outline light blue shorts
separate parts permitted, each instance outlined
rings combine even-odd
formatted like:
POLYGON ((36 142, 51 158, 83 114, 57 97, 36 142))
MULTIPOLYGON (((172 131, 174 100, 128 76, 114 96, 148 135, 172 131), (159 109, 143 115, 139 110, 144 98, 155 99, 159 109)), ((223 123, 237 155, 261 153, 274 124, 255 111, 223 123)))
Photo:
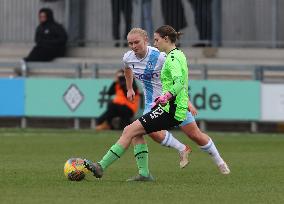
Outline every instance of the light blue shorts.
MULTIPOLYGON (((191 112, 187 111, 187 115, 186 119, 178 126, 184 126, 191 123, 195 122, 195 119, 191 112)), ((143 115, 149 112, 150 110, 151 112, 151 107, 146 105, 144 110, 143 115)))
POLYGON ((144 112, 143 110, 143 115, 144 115, 149 112, 151 111, 151 106, 149 105, 145 105, 144 112))
POLYGON ((187 115, 186 119, 178 126, 184 126, 193 122, 195 122, 195 119, 191 112, 187 111, 187 115))

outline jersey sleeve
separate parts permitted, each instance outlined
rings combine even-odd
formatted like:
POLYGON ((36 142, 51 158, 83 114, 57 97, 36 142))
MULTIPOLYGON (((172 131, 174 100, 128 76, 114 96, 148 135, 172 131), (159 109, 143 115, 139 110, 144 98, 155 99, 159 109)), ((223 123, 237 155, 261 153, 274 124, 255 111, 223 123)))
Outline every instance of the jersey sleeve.
POLYGON ((158 68, 159 66, 159 70, 162 69, 164 62, 165 64, 166 58, 166 54, 163 52, 161 52, 158 58, 157 65, 158 68))
POLYGON ((159 60, 159 63, 164 64, 165 60, 166 62, 166 57, 167 57, 165 53, 163 52, 161 52, 158 60, 159 60))
POLYGON ((170 56, 168 67, 169 65, 173 81, 173 86, 171 86, 170 91, 173 95, 176 95, 182 90, 184 82, 183 79, 182 70, 182 66, 179 60, 173 55, 170 56))
POLYGON ((127 68, 128 66, 130 69, 129 62, 129 57, 130 53, 128 52, 126 52, 123 57, 122 62, 123 60, 123 69, 127 68))

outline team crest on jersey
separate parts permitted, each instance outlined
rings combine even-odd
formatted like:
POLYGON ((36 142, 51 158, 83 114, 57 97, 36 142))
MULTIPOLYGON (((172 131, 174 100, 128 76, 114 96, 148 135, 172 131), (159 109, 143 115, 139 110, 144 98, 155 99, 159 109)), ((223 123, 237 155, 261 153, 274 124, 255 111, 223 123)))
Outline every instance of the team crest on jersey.
POLYGON ((153 65, 151 61, 150 60, 147 64, 148 67, 151 68, 152 68, 153 65))

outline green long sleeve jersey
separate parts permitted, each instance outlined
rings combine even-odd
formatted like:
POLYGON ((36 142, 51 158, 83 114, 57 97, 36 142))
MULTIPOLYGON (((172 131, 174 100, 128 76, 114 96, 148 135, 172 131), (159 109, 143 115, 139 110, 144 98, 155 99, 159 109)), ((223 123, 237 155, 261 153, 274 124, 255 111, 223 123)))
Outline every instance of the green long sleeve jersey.
POLYGON ((163 93, 170 92, 173 96, 172 100, 167 103, 168 104, 162 108, 168 113, 173 114, 176 120, 181 121, 185 120, 188 107, 188 99, 189 101, 188 92, 188 72, 187 61, 184 53, 177 48, 175 48, 169 52, 167 56, 161 72, 161 78, 163 93))

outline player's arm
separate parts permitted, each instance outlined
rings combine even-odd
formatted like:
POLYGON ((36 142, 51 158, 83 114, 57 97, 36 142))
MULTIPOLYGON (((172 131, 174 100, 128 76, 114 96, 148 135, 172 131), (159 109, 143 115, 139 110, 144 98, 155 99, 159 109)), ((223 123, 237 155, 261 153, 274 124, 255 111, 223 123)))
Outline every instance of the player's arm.
POLYGON ((184 86, 184 82, 182 77, 181 76, 177 76, 173 78, 173 85, 169 91, 173 96, 175 96, 182 90, 184 86))
POLYGON ((180 64, 177 60, 173 60, 169 66, 171 67, 171 73, 173 80, 173 86, 171 86, 170 90, 163 94, 165 95, 160 96, 155 99, 154 103, 152 103, 152 107, 155 107, 157 104, 166 105, 168 101, 169 101, 175 96, 183 89, 184 85, 184 83, 182 75, 182 69, 180 64))
POLYGON ((128 100, 133 101, 135 96, 135 93, 133 89, 133 74, 132 70, 128 67, 125 67, 124 69, 124 73, 126 81, 127 92, 127 96, 128 100))
POLYGON ((198 114, 197 110, 194 106, 190 101, 189 99, 188 104, 188 112, 189 110, 192 114, 194 116, 198 114))
POLYGON ((169 91, 173 96, 176 96, 184 87, 184 82, 182 74, 182 67, 180 63, 177 59, 173 59, 175 60, 172 60, 170 65, 171 67, 171 73, 173 80, 173 87, 172 85, 169 91))
POLYGON ((176 81, 174 81, 174 84, 170 90, 165 93, 161 96, 157 97, 153 103, 152 104, 152 108, 156 106, 157 104, 161 104, 162 106, 166 105, 168 101, 169 101, 180 92, 181 89, 182 91, 183 85, 182 83, 181 83, 179 78, 176 78, 176 81))

